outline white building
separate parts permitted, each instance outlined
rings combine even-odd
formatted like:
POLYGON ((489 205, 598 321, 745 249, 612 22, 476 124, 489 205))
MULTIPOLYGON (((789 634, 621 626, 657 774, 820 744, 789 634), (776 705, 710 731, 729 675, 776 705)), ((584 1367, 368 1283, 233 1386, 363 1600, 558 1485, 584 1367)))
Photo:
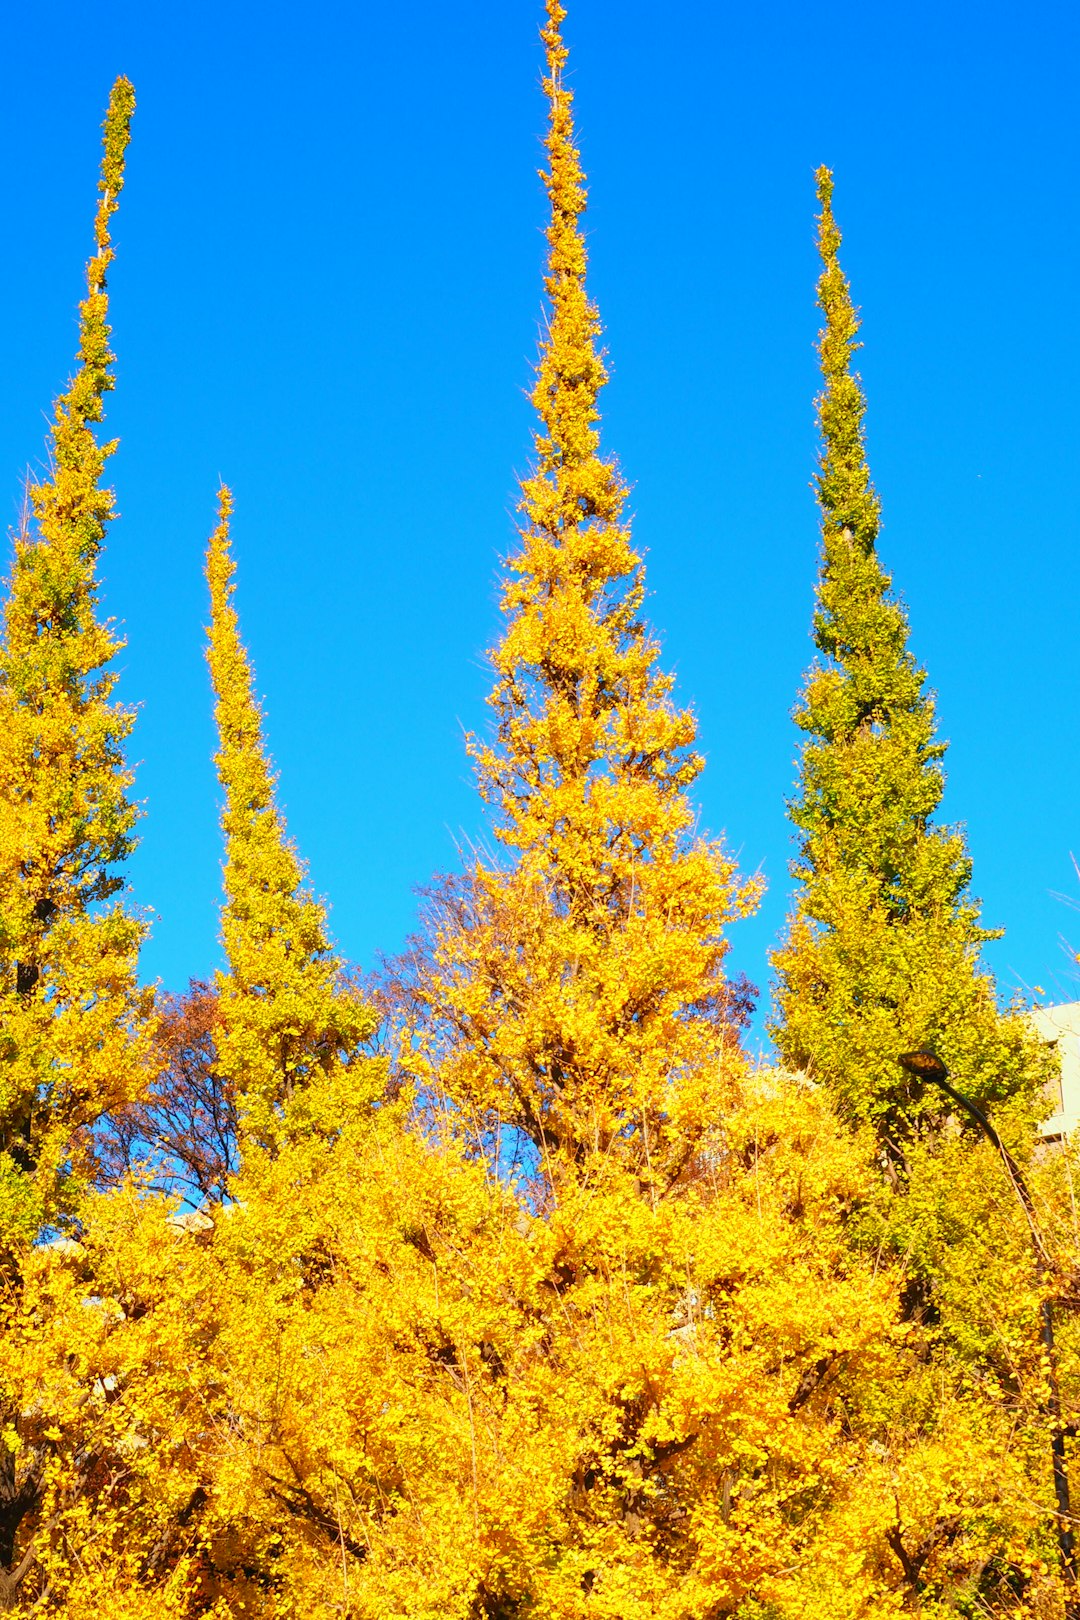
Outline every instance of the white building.
POLYGON ((1080 1124, 1080 1001, 1055 1006, 1034 1008, 1029 1015, 1032 1025, 1043 1040, 1057 1049, 1061 1062, 1060 1081, 1056 1083, 1055 1107, 1053 1114, 1040 1127, 1040 1134, 1047 1140, 1058 1140, 1071 1134, 1080 1124))

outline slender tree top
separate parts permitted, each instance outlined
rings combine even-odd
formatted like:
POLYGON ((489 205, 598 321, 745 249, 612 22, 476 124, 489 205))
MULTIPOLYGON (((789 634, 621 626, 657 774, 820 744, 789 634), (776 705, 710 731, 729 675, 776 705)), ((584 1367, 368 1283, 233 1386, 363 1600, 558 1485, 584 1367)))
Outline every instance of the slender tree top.
POLYGON ((35 1175, 41 1198, 26 1219, 52 1218, 92 1169, 94 1121, 138 1091, 145 1074, 151 994, 138 986, 136 961, 146 922, 120 905, 99 907, 126 886, 118 867, 133 849, 137 811, 128 796, 133 777, 123 752, 134 714, 111 699, 117 676, 108 665, 123 642, 97 612, 97 566, 114 499, 102 476, 116 442, 99 443, 94 430, 113 384, 106 274, 114 256, 109 227, 122 189, 134 99, 131 83, 120 77, 112 88, 106 119, 93 252, 86 269, 87 291, 79 309, 79 346, 73 378, 56 402, 50 430, 48 471, 29 491, 31 512, 16 539, 0 654, 0 1020, 5 1036, 0 1053, 0 1180, 4 1150, 35 1175))
POLYGON ((133 86, 122 76, 113 85, 104 126, 104 147, 94 230, 96 251, 86 266, 87 295, 80 305, 79 365, 67 392, 58 397, 51 432, 52 478, 32 487, 30 494, 41 538, 71 553, 70 565, 92 566, 113 510, 113 492, 98 487, 105 461, 117 447, 115 441, 99 445, 89 427, 103 419, 103 396, 114 388, 106 276, 115 255, 109 229, 124 183, 125 159, 135 102, 133 86))
POLYGON ((126 77, 113 85, 104 126, 104 147, 94 232, 96 249, 86 269, 87 294, 80 305, 78 365, 68 388, 56 401, 50 432, 50 475, 29 489, 34 522, 16 537, 10 592, 5 603, 0 678, 9 712, 6 783, 2 789, 24 821, 20 839, 35 846, 33 857, 20 863, 49 887, 48 904, 65 909, 55 881, 59 868, 79 879, 66 897, 82 905, 117 892, 123 880, 107 868, 131 853, 136 812, 125 798, 132 779, 120 752, 134 717, 108 700, 117 676, 103 670, 123 644, 110 624, 97 619, 97 563, 114 504, 113 492, 102 483, 105 464, 117 441, 98 442, 92 426, 102 421, 104 395, 114 388, 105 274, 114 256, 109 228, 124 182, 124 165, 135 95, 126 77), (40 756, 52 759, 49 781, 24 767, 40 756))
POLYGON ((254 878, 258 889, 269 874, 260 869, 257 874, 248 869, 255 849, 262 858, 269 849, 274 851, 274 888, 292 894, 302 881, 299 861, 287 838, 275 804, 274 781, 264 745, 261 713, 254 695, 251 662, 240 638, 238 616, 233 604, 236 567, 231 548, 230 524, 233 507, 232 492, 224 486, 219 493, 218 522, 209 542, 206 567, 212 607, 207 656, 215 698, 215 714, 218 730, 218 750, 215 758, 226 799, 222 817, 227 846, 227 884, 231 872, 244 887, 254 878))
POLYGON ((230 542, 231 492, 225 487, 220 491, 218 523, 209 542, 206 569, 211 601, 208 659, 214 693, 218 734, 217 769, 226 796, 221 818, 225 842, 223 937, 229 971, 218 978, 224 1025, 219 1059, 240 1093, 248 1137, 272 1145, 279 1132, 279 1111, 314 1071, 349 1059, 375 1024, 370 1010, 338 985, 341 964, 330 946, 323 906, 314 898, 276 802, 275 781, 264 745, 261 714, 254 695, 251 663, 240 638, 238 619, 233 603, 235 571, 230 542))
POLYGON ((510 855, 504 864, 478 857, 460 888, 443 897, 433 963, 420 992, 431 1012, 424 1076, 450 1097, 490 1144, 508 1124, 530 1137, 552 1182, 631 1162, 652 1187, 671 1185, 692 1156, 695 1135, 740 1057, 732 1020, 737 1008, 723 974, 727 922, 756 903, 757 885, 741 883, 721 843, 698 837, 687 788, 701 768, 694 714, 672 702, 673 678, 658 667, 659 646, 643 622, 644 572, 625 513, 626 488, 614 461, 600 452, 598 395, 606 379, 598 313, 585 288, 586 255, 580 220, 587 198, 566 84, 562 4, 547 0, 545 93, 548 104, 545 183, 550 209, 545 286, 549 308, 532 397, 538 416, 534 470, 521 483, 519 545, 507 562, 502 595, 504 634, 493 652, 495 737, 470 743, 482 794, 494 811, 495 834, 510 855), (692 1122, 682 1134, 670 1125, 675 1115, 692 1122))
POLYGON ((865 401, 858 376, 850 365, 858 343, 859 320, 838 258, 841 236, 832 211, 833 176, 825 166, 817 171, 817 197, 822 209, 818 222, 818 243, 823 266, 816 294, 827 323, 819 336, 819 354, 825 389, 817 401, 823 448, 817 482, 826 536, 848 529, 866 551, 872 548, 879 530, 880 507, 870 479, 864 440, 865 401))
POLYGON ((102 484, 103 471, 117 441, 98 443, 92 426, 102 420, 104 395, 114 387, 105 275, 114 255, 109 228, 121 191, 135 95, 129 80, 120 77, 113 86, 104 125, 104 149, 94 230, 95 250, 86 269, 87 293, 80 306, 78 365, 68 388, 56 401, 50 432, 50 475, 29 488, 33 519, 16 538, 10 591, 5 603, 0 668, 7 738, 0 762, 0 795, 21 824, 17 837, 24 847, 16 865, 34 877, 20 886, 53 912, 103 899, 122 887, 122 879, 108 868, 131 853, 136 812, 125 797, 132 778, 122 758, 122 744, 131 729, 133 715, 108 701, 117 676, 104 668, 123 644, 109 623, 97 619, 97 562, 114 503, 113 492, 102 484), (47 775, 31 767, 41 757, 52 761, 47 775))
POLYGON ((221 817, 226 846, 225 882, 227 902, 223 917, 224 941, 232 973, 243 983, 264 985, 269 964, 263 950, 251 961, 248 953, 279 933, 289 943, 279 967, 298 966, 304 958, 325 959, 332 974, 338 966, 330 957, 323 910, 303 886, 303 871, 276 804, 275 783, 264 744, 261 713, 254 695, 251 663, 240 638, 238 618, 233 602, 236 569, 231 549, 230 524, 233 502, 230 490, 221 488, 217 524, 209 543, 206 568, 212 606, 207 657, 213 686, 218 734, 217 769, 226 796, 221 817))
POLYGON ((620 516, 626 490, 612 462, 599 459, 598 395, 608 376, 597 343, 601 328, 599 316, 585 289, 587 254, 579 221, 588 201, 573 125, 573 97, 562 81, 568 53, 560 31, 566 9, 555 0, 547 0, 548 24, 542 31, 548 68, 542 85, 549 102, 548 169, 543 175, 552 211, 547 231, 548 261, 545 287, 552 306, 547 339, 543 345, 532 400, 543 424, 537 434, 538 476, 523 482, 523 507, 531 521, 554 534, 573 530, 588 516, 613 524, 620 516))
MULTIPOLYGON (((819 742, 810 742, 804 759, 802 800, 792 808, 796 824, 812 835, 831 825, 848 830, 836 852, 846 864, 862 864, 879 871, 896 867, 896 843, 923 831, 944 790, 940 763, 946 746, 935 739, 934 700, 925 690, 926 677, 908 648, 908 621, 876 552, 881 507, 871 480, 864 440, 865 399, 852 360, 858 345, 859 320, 838 257, 841 239, 832 210, 833 177, 827 168, 817 172, 817 194, 821 207, 818 242, 823 265, 817 299, 826 319, 818 343, 824 387, 816 402, 822 439, 816 489, 822 516, 822 559, 814 624, 815 642, 829 663, 810 672, 796 721, 819 742), (852 793, 864 796, 863 814, 845 793, 837 796, 834 776, 841 767, 834 748, 846 742, 877 759, 872 791, 844 766, 852 793), (877 818, 868 816, 867 792, 880 805, 877 818)), ((952 900, 968 881, 968 867, 959 850, 954 850, 952 900)), ((917 897, 909 891, 896 900, 905 907, 917 897)))
MULTIPOLYGON (((599 346, 600 319, 585 287, 586 251, 579 219, 587 204, 584 177, 574 135, 571 94, 562 80, 568 53, 560 30, 566 11, 557 0, 548 0, 544 89, 548 101, 547 168, 542 174, 550 205, 546 278, 549 314, 531 398, 538 414, 535 469, 521 484, 521 547, 509 561, 502 606, 510 622, 492 657, 500 679, 490 700, 499 715, 499 750, 474 744, 483 792, 503 813, 502 839, 526 848, 539 833, 534 812, 541 798, 557 817, 566 811, 552 789, 586 799, 601 761, 614 776, 631 773, 665 794, 690 782, 700 769, 692 714, 672 708, 670 677, 654 669, 658 648, 640 621, 645 576, 624 516, 626 488, 614 461, 600 454, 598 396, 608 376, 599 346)), ((684 828, 692 818, 674 794, 670 815, 684 828)))
POLYGON ((788 809, 801 838, 793 872, 799 882, 787 938, 776 954, 778 1015, 772 1031, 784 1060, 835 1086, 850 1112, 872 1122, 897 1151, 918 1115, 941 1113, 940 1096, 929 1096, 898 1064, 901 1051, 933 1046, 982 1100, 1037 1085, 1039 1069, 1018 1023, 998 1015, 992 982, 979 965, 978 946, 994 935, 980 926, 978 902, 970 895, 971 864, 961 829, 934 822, 943 792, 945 743, 936 736, 934 699, 908 644, 908 618, 876 553, 881 509, 870 477, 864 440, 865 401, 853 363, 860 323, 839 261, 840 237, 832 211, 833 176, 823 167, 817 174, 821 270, 817 299, 826 319, 818 343, 824 384, 817 401, 821 436, 817 489, 822 522, 822 552, 813 632, 819 655, 807 677, 795 718, 807 735, 800 763, 799 793, 788 809))

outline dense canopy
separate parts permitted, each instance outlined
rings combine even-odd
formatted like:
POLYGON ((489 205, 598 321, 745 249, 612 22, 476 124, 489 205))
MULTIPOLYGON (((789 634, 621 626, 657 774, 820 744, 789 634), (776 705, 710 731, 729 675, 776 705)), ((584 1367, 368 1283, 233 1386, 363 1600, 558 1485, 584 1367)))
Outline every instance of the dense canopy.
POLYGON ((878 551, 880 507, 866 460, 855 307, 840 262, 831 172, 819 170, 821 556, 813 664, 796 711, 802 745, 790 925, 776 952, 775 1065, 752 1060, 743 1035, 756 989, 728 972, 729 938, 762 890, 697 819, 698 722, 645 618, 645 564, 632 539, 625 477, 600 435, 606 367, 599 312, 586 287, 585 203, 560 0, 548 0, 545 28, 547 313, 534 380, 534 462, 520 482, 518 543, 502 569, 500 636, 491 651, 491 731, 466 739, 490 837, 430 886, 411 946, 366 982, 341 956, 286 821, 241 620, 226 487, 207 551, 209 669, 221 794, 223 967, 176 995, 141 983, 137 957, 147 924, 124 874, 139 820, 127 750, 136 717, 113 699, 118 636, 100 611, 100 561, 113 503, 99 428, 113 383, 107 283, 135 95, 126 78, 112 87, 75 373, 54 407, 49 465, 15 541, 0 656, 0 1606, 16 1613, 147 1620, 831 1620, 1080 1614, 1067 1477, 1080 1405, 1079 1262, 1071 1143, 1042 1141, 1056 1059, 989 977, 963 831, 938 822, 945 750, 900 600, 878 551))

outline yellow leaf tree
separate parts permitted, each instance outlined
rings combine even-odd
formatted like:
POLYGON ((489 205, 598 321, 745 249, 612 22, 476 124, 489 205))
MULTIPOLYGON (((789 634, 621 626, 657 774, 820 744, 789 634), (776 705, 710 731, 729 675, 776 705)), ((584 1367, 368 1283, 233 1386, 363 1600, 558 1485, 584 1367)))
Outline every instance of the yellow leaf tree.
MULTIPOLYGON (((875 1435, 846 1419, 868 1378, 890 1362, 895 1290, 891 1274, 845 1244, 843 1215, 869 1182, 858 1146, 839 1129, 822 1094, 776 1075, 752 1084, 738 1050, 734 993, 724 978, 725 926, 755 900, 720 846, 697 837, 688 791, 701 767, 693 716, 677 707, 641 618, 645 578, 627 528, 625 484, 599 447, 598 398, 605 376, 597 313, 585 292, 584 187, 564 75, 563 6, 550 0, 547 25, 549 322, 533 397, 539 416, 535 471, 523 482, 521 539, 504 587, 505 634, 494 653, 496 736, 470 745, 501 850, 434 895, 429 946, 411 960, 411 1046, 404 1058, 443 1138, 482 1147, 497 1186, 524 1139, 524 1166, 538 1172, 500 1247, 511 1263, 484 1332, 468 1307, 427 1353, 445 1371, 444 1403, 457 1402, 456 1444, 437 1447, 422 1482, 412 1467, 407 1500, 423 1505, 372 1532, 370 1559, 405 1614, 671 1617, 767 1613, 794 1566, 832 1564, 818 1584, 835 1603, 852 1574, 833 1528, 875 1435), (405 1571, 403 1535, 428 1529, 405 1571)), ((433 1274, 421 1295, 447 1323, 470 1248, 430 1223, 425 1239, 433 1274)), ((859 1593, 889 1594, 896 1563, 878 1534, 859 1593)), ((414 1373, 394 1408, 401 1437, 421 1433, 414 1373)), ((449 1433, 428 1411, 423 1432, 449 1433)))
POLYGON ((598 1172, 608 1159, 632 1164, 644 1183, 660 1192, 678 1178, 694 1134, 739 1057, 733 994, 724 977, 725 925, 756 902, 757 884, 740 882, 721 844, 698 837, 688 789, 702 768, 693 714, 672 703, 672 678, 657 667, 658 646, 641 621, 645 571, 631 543, 624 483, 614 462, 600 453, 598 396, 606 378, 598 314, 585 289, 586 253, 580 219, 587 201, 564 73, 563 6, 550 0, 545 28, 549 221, 546 289, 551 309, 532 396, 538 415, 535 470, 522 483, 520 546, 509 561, 503 592, 504 634, 493 654, 495 736, 469 742, 503 857, 476 860, 466 876, 445 888, 435 910, 433 952, 416 985, 420 1018, 414 1071, 451 1102, 457 1118, 497 1156, 507 1127, 538 1162, 549 1184, 598 1172))
POLYGON ((90 1129, 99 1117, 131 1096, 144 1079, 149 1001, 135 979, 144 922, 118 898, 125 884, 119 868, 133 848, 137 810, 128 796, 133 778, 123 756, 134 715, 112 699, 117 676, 108 666, 123 642, 99 615, 97 567, 114 502, 102 476, 116 441, 100 443, 93 428, 102 421, 104 395, 114 387, 106 278, 113 256, 109 223, 118 206, 134 101, 132 85, 122 77, 114 84, 105 123, 94 254, 87 267, 87 294, 80 306, 78 365, 68 390, 55 402, 48 475, 29 489, 31 516, 16 540, 0 655, 0 1239, 28 1234, 63 1211, 93 1165, 90 1129))
POLYGON ((134 716, 112 698, 117 677, 109 665, 123 643, 99 613, 98 565, 114 501, 103 474, 116 442, 98 442, 105 395, 114 387, 106 279, 114 255, 109 228, 121 194, 135 94, 127 78, 114 83, 106 115, 94 245, 79 315, 79 347, 74 376, 54 407, 47 474, 29 488, 29 514, 16 540, 0 645, 0 1265, 4 1273, 5 1341, 9 1353, 0 1380, 0 1608, 15 1605, 33 1560, 34 1530, 54 1453, 40 1404, 19 1396, 19 1376, 33 1370, 32 1340, 45 1317, 30 1305, 27 1284, 43 1226, 64 1224, 80 1209, 96 1165, 93 1128, 103 1115, 137 1095, 148 1078, 151 998, 135 977, 144 923, 123 901, 122 863, 133 850, 136 814, 124 749, 134 716))
MULTIPOLYGON (((127 1610, 141 1593, 147 1615, 316 1613, 302 1574, 313 1563, 313 1583, 326 1574, 305 1543, 325 1544, 319 1477, 299 1451, 294 1494, 282 1505, 279 1473, 290 1457, 263 1427, 267 1411, 248 1395, 268 1348, 280 1348, 281 1313, 297 1279, 304 1297, 307 1198, 323 1207, 338 1174, 349 1179, 348 1131, 363 1130, 385 1069, 362 1050, 376 1018, 346 982, 278 809, 248 657, 239 639, 229 535, 231 496, 224 490, 207 561, 212 607, 208 657, 216 700, 226 856, 222 929, 227 958, 212 1017, 201 1026, 199 1061, 238 1102, 240 1166, 234 1169, 234 1143, 219 1144, 213 1214, 180 1210, 136 1177, 82 1201, 79 1241, 26 1255, 24 1300, 0 1352, 0 1379, 21 1419, 12 1446, 0 1451, 0 1537, 30 1602, 51 1601, 71 1616, 127 1610), (298 1502, 304 1507, 294 1536, 282 1536, 280 1520, 298 1502), (279 1596, 299 1585, 302 1596, 297 1610, 282 1609, 279 1596), (280 1581, 275 1565, 288 1552, 289 1581, 280 1581)), ((305 1354, 303 1329, 290 1346, 305 1354)))
POLYGON ((226 796, 221 817, 225 841, 223 941, 229 966, 218 978, 221 1018, 218 1061, 237 1092, 247 1145, 275 1152, 283 1129, 302 1128, 307 1115, 306 1091, 313 1077, 351 1063, 377 1023, 371 1010, 342 983, 341 964, 328 942, 324 910, 306 886, 304 872, 275 800, 275 782, 266 754, 249 659, 240 639, 233 599, 235 570, 230 543, 231 494, 222 489, 218 524, 208 547, 207 570, 211 601, 208 659, 216 703, 218 775, 226 796))

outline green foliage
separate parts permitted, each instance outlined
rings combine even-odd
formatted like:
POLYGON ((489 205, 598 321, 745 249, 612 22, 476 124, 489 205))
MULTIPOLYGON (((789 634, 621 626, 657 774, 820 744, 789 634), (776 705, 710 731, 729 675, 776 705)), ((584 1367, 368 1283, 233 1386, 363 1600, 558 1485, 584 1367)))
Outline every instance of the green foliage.
POLYGON ((1019 1094, 1032 1100, 1048 1076, 1049 1062, 1017 1018, 1000 1016, 991 980, 979 964, 979 947, 994 934, 980 927, 978 905, 969 892, 971 866, 960 830, 933 824, 944 786, 944 744, 936 735, 933 700, 907 643, 908 621, 876 552, 880 513, 865 454, 863 391, 851 365, 859 323, 838 258, 840 235, 831 212, 832 176, 823 168, 818 174, 822 271, 817 295, 826 320, 819 344, 824 387, 817 404, 823 444, 817 483, 822 519, 822 559, 813 632, 821 658, 810 671, 795 719, 808 736, 802 752, 800 791, 789 810, 801 841, 793 869, 800 885, 786 941, 775 954, 778 1015, 771 1032, 785 1061, 830 1085, 851 1117, 870 1121, 898 1150, 925 1118, 941 1116, 941 1098, 912 1080, 897 1063, 899 1053, 924 1045, 936 1049, 969 1093, 987 1102, 1019 1094))

